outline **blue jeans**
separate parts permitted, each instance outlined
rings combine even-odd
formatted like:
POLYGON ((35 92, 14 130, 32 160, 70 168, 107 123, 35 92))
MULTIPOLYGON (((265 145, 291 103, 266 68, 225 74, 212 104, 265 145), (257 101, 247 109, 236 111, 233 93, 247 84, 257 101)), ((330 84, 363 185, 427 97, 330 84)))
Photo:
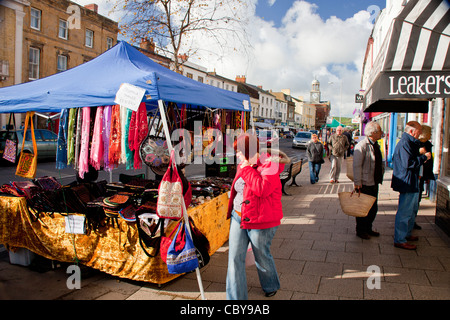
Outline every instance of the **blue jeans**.
POLYGON ((248 294, 245 264, 247 250, 249 243, 251 243, 260 282, 263 291, 267 293, 276 291, 280 288, 280 284, 273 257, 270 252, 270 248, 273 238, 278 227, 258 230, 254 229, 240 229, 240 217, 233 209, 231 220, 229 240, 229 249, 228 266, 226 282, 226 296, 227 300, 248 300, 248 294))
POLYGON ((418 204, 419 192, 415 193, 400 193, 398 205, 398 208, 395 219, 395 226, 394 243, 407 243, 406 237, 411 236, 411 232, 413 228, 418 210, 418 204))
POLYGON ((311 185, 312 184, 314 184, 319 181, 319 175, 321 167, 321 163, 317 163, 309 162, 310 178, 311 185))

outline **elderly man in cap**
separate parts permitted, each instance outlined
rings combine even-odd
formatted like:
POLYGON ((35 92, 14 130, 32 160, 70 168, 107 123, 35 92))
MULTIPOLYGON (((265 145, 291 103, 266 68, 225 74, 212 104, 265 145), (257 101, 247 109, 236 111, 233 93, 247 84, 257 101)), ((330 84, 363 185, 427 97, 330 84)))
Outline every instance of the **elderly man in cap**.
POLYGON ((417 121, 411 121, 406 124, 405 131, 395 148, 393 156, 393 173, 391 187, 400 193, 399 197, 398 208, 395 220, 394 246, 400 248, 408 250, 412 250, 416 249, 416 245, 408 243, 408 241, 417 241, 418 237, 412 236, 411 232, 414 226, 416 214, 418 210, 419 196, 419 171, 421 166, 427 161, 431 159, 431 153, 420 147, 420 142, 418 139, 422 132, 422 127, 417 121))
POLYGON ((343 133, 343 127, 339 125, 336 129, 336 133, 331 136, 328 143, 328 149, 329 147, 331 165, 330 176, 330 183, 338 183, 341 170, 342 162, 344 158, 344 155, 350 145, 347 137, 343 133))

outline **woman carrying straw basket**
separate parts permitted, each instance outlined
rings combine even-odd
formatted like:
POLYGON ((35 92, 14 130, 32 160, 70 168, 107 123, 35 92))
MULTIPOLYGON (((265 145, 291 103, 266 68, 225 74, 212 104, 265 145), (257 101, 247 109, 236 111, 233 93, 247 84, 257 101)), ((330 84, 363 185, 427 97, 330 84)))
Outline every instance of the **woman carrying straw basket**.
POLYGON ((382 182, 384 173, 384 167, 380 147, 377 142, 383 135, 383 132, 379 124, 375 122, 369 122, 365 128, 365 138, 355 146, 353 164, 354 186, 356 191, 376 197, 377 199, 366 217, 356 217, 356 233, 358 237, 368 240, 372 236, 378 237, 380 234, 372 229, 372 225, 377 213, 378 209, 377 203, 379 186, 382 182))

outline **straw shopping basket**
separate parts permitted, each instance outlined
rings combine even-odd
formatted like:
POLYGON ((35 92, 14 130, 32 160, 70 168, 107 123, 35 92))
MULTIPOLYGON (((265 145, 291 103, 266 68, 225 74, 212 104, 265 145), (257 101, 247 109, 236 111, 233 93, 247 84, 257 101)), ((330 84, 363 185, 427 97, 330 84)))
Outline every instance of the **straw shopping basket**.
POLYGON ((346 160, 347 171, 346 176, 352 181, 354 181, 353 168, 353 157, 347 157, 346 160))
POLYGON ((341 207, 344 213, 350 216, 359 217, 363 217, 367 216, 369 212, 376 200, 376 197, 372 196, 363 193, 352 191, 354 192, 339 192, 338 194, 341 207))

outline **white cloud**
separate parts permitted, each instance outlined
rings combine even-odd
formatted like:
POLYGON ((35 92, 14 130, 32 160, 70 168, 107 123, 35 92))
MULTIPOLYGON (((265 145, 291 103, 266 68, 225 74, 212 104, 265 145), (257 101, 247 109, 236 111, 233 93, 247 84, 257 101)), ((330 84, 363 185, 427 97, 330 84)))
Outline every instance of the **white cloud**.
MULTIPOLYGON (((263 20, 255 15, 256 0, 240 1, 236 0, 227 2, 244 6, 237 12, 242 20, 249 20, 247 32, 252 46, 246 47, 235 37, 227 36, 227 50, 218 47, 214 40, 201 37, 190 39, 189 46, 201 48, 196 55, 190 57, 190 61, 216 71, 221 75, 234 80, 237 75, 246 75, 248 84, 262 85, 264 89, 276 91, 287 88, 291 89, 291 94, 296 97, 301 96, 308 101, 312 80, 316 77, 321 82, 322 100, 332 101, 332 115, 351 116, 355 107, 359 106, 354 103, 354 97, 360 88, 361 70, 368 38, 372 29, 369 11, 360 11, 344 21, 334 16, 324 21, 317 12, 317 5, 304 1, 295 1, 287 12, 278 27, 272 22, 263 20), (342 82, 342 107, 341 109, 341 83, 342 82)), ((99 7, 99 13, 116 21, 121 21, 118 13, 113 14, 109 13, 117 0, 74 0, 81 5, 96 2, 99 7)), ((277 0, 267 0, 269 5, 273 5, 277 0)), ((184 50, 188 51, 188 43, 184 50)), ((227 12, 227 6, 222 7, 227 12)))
MULTIPOLYGON (((261 85, 267 90, 279 91, 286 88, 291 89, 292 96, 303 96, 305 100, 309 100, 309 94, 312 80, 316 77, 321 82, 322 100, 331 100, 332 108, 332 115, 351 116, 355 107, 359 106, 354 103, 354 98, 360 87, 361 69, 368 38, 372 29, 369 12, 363 11, 356 13, 352 17, 345 20, 334 17, 324 20, 319 16, 316 5, 303 1, 295 1, 282 20, 281 26, 277 27, 273 23, 261 19, 254 14, 254 6, 248 6, 246 15, 250 17, 248 32, 252 45, 248 58, 242 53, 249 48, 238 47, 219 59, 213 55, 199 53, 197 60, 193 57, 194 61, 228 78, 234 79, 236 75, 246 74, 247 82, 256 85, 261 85), (340 108, 341 94, 341 79, 342 81, 342 108, 340 108)), ((214 45, 202 38, 201 43, 214 51, 214 45)))

